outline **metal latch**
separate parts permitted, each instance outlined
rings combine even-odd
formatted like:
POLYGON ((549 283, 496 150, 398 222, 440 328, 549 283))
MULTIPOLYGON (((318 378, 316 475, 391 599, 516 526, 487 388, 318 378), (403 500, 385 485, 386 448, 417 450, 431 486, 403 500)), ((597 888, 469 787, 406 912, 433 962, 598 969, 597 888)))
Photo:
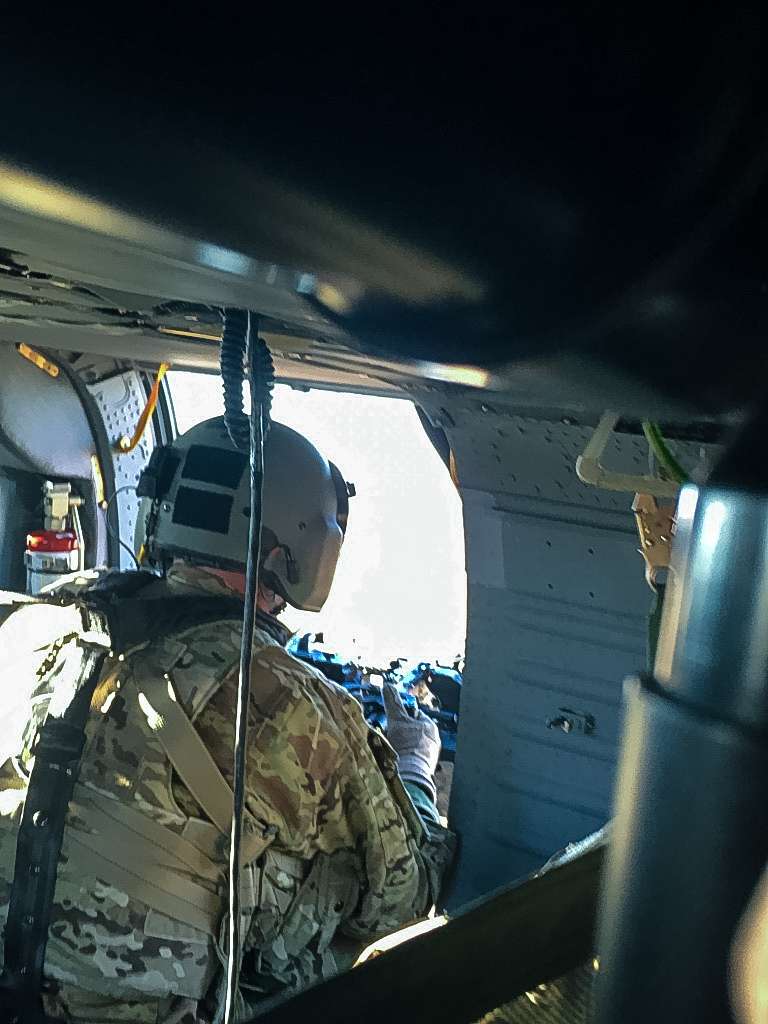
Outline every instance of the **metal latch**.
POLYGON ((580 732, 587 736, 595 732, 596 724, 594 716, 589 713, 577 711, 566 707, 559 707, 557 716, 546 720, 547 729, 557 729, 565 733, 580 732))
POLYGON ((671 544, 675 529, 675 505, 670 504, 660 505, 652 495, 638 492, 635 496, 632 506, 638 530, 640 545, 640 551, 646 563, 645 577, 650 587, 655 590, 658 573, 670 567, 671 544))

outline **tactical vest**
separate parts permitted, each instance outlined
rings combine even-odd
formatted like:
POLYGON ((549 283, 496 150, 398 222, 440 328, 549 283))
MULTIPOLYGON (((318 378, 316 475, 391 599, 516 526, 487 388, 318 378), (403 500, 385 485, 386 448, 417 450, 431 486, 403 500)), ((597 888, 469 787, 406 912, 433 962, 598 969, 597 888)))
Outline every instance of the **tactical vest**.
MULTIPOLYGON (((14 881, 7 921, 4 986, 33 1002, 35 997, 24 981, 45 958, 46 975, 97 992, 110 992, 118 980, 149 999, 175 993, 199 1000, 206 994, 222 956, 220 939, 226 910, 228 843, 233 801, 230 788, 192 724, 221 684, 203 665, 172 674, 186 650, 185 638, 207 622, 239 634, 243 603, 232 598, 174 596, 157 599, 137 597, 146 580, 145 573, 107 577, 73 595, 59 594, 50 599, 81 612, 83 631, 59 638, 42 669, 47 683, 36 694, 26 742, 35 758, 22 819, 0 817, 0 877, 14 881), (66 928, 73 911, 96 920, 112 906, 123 929, 119 938, 135 944, 141 967, 132 975, 85 955, 78 957, 75 977, 69 946, 58 941, 57 928, 66 928), (63 835, 53 903, 54 928, 47 932, 51 909, 38 906, 34 872, 50 853, 40 836, 48 830, 50 843, 56 844, 49 790, 63 779, 69 785, 68 810, 60 809, 63 835), (188 817, 178 808, 171 789, 174 770, 210 820, 188 817), (80 751, 66 745, 73 740, 71 716, 78 708, 86 734, 80 751), (20 950, 41 922, 46 926, 24 958, 20 950), (106 697, 98 710, 89 708, 95 685, 106 697), (194 952, 181 958, 173 956, 174 943, 194 952)), ((273 829, 247 815, 244 824, 242 913, 249 920, 257 902, 256 863, 275 837, 273 829)))

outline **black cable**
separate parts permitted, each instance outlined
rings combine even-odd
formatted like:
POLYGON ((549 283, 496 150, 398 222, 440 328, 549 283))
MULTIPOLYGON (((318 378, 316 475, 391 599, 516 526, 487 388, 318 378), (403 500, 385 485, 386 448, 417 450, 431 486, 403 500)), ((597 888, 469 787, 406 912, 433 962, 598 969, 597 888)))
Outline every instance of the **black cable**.
MULTIPOLYGON (((229 937, 224 1024, 233 1024, 236 1015, 242 944, 240 902, 240 849, 246 790, 246 763, 253 635, 256 617, 261 549, 262 494, 264 472, 263 451, 266 415, 264 399, 272 385, 269 376, 264 376, 266 346, 258 339, 256 318, 247 312, 245 316, 248 364, 251 386, 250 441, 250 510, 242 640, 239 675, 234 752, 233 813, 230 841, 229 874, 229 937)), ((232 322, 228 310, 225 321, 232 322)))
POLYGON ((243 404, 244 363, 251 325, 250 314, 245 310, 227 309, 224 314, 223 334, 220 349, 220 363, 224 395, 224 421, 231 440, 238 450, 245 451, 249 446, 252 430, 244 411, 243 404))
POLYGON ((113 502, 120 493, 129 490, 136 491, 136 485, 131 484, 124 485, 116 489, 108 500, 104 509, 105 515, 105 521, 107 532, 131 557, 138 571, 141 567, 137 557, 133 550, 121 539, 119 535, 112 526, 109 519, 109 509, 113 502))
POLYGON ((248 417, 244 411, 244 363, 250 335, 253 340, 253 354, 249 354, 249 376, 253 392, 257 386, 261 393, 261 402, 265 413, 264 426, 268 431, 268 418, 271 407, 271 392, 274 380, 274 369, 270 353, 265 343, 257 337, 257 322, 247 310, 227 309, 224 313, 224 326, 220 350, 220 364, 224 395, 224 421, 231 440, 238 450, 245 451, 250 447, 251 431, 248 417))

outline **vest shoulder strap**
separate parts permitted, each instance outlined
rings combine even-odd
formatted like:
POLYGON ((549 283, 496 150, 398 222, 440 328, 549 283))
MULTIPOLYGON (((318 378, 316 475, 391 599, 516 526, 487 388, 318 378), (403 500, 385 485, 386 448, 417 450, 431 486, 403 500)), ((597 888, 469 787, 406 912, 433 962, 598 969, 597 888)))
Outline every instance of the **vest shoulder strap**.
MULTIPOLYGON (((156 714, 154 734, 161 744, 169 760, 187 788, 222 835, 229 836, 233 811, 233 795, 232 790, 177 698, 170 678, 160 671, 149 671, 142 677, 142 691, 156 714)), ((269 845, 274 831, 267 824, 258 822, 247 811, 244 825, 243 858, 245 863, 258 857, 269 845)))

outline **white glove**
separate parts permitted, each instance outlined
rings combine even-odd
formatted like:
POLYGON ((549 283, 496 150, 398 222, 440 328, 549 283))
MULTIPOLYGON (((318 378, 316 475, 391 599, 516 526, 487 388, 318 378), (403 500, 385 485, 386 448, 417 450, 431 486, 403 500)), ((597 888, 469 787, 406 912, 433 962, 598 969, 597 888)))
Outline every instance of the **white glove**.
POLYGON ((436 801, 436 791, 434 777, 441 749, 441 741, 437 725, 419 709, 414 717, 407 712, 397 688, 393 684, 384 682, 383 695, 387 718, 387 738, 398 755, 398 770, 402 779, 420 786, 436 801))

